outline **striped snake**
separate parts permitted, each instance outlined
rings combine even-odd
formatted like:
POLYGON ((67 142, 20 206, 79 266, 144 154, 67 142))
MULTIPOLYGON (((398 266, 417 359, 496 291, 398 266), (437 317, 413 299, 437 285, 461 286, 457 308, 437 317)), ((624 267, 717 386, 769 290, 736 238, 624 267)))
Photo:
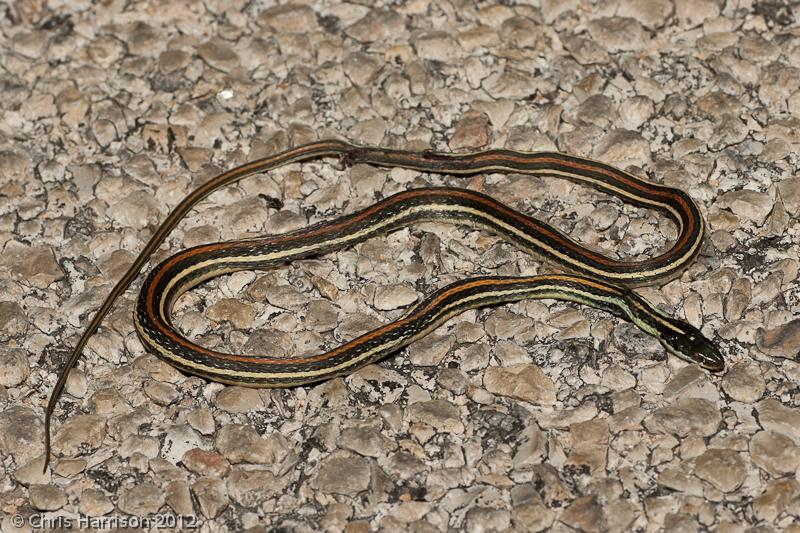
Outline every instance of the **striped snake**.
POLYGON ((413 152, 357 145, 339 140, 321 140, 250 162, 216 176, 185 197, 163 222, 101 306, 61 370, 45 412, 45 470, 50 456, 50 420, 69 373, 89 338, 95 332, 117 298, 126 290, 148 259, 191 208, 215 190, 244 178, 292 163, 334 156, 346 164, 364 163, 384 167, 401 167, 422 172, 461 175, 495 172, 560 177, 587 184, 633 204, 662 211, 678 225, 678 237, 673 246, 656 257, 634 262, 617 261, 589 250, 547 224, 508 207, 482 193, 454 188, 421 188, 398 193, 357 212, 280 235, 203 245, 184 250, 163 261, 148 275, 140 291, 134 318, 138 334, 147 350, 183 371, 225 383, 259 387, 282 387, 306 384, 353 372, 425 336, 448 319, 468 309, 526 299, 549 298, 579 302, 624 317, 658 339, 670 353, 716 373, 726 366, 720 352, 697 328, 665 314, 629 288, 662 282, 678 276, 698 255, 704 234, 704 222, 695 203, 683 191, 653 183, 603 163, 554 152, 530 153, 499 149, 463 154, 413 152), (509 239, 521 248, 563 268, 571 273, 520 277, 478 277, 459 281, 440 289, 410 308, 401 318, 324 353, 309 357, 283 357, 227 354, 202 347, 185 338, 171 322, 172 306, 180 295, 209 278, 245 269, 262 269, 343 248, 412 223, 432 220, 450 222, 485 229, 509 239))

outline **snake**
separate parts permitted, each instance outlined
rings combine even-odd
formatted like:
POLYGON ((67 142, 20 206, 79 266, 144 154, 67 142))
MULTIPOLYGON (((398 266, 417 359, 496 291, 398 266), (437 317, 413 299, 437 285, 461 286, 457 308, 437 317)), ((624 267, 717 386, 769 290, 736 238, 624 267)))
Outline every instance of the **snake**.
POLYGON ((712 372, 722 372, 726 364, 718 347, 695 326, 667 314, 634 291, 635 287, 665 283, 679 276, 699 255, 706 228, 697 204, 684 191, 647 180, 605 163, 558 152, 528 152, 506 149, 491 149, 467 153, 411 151, 356 144, 344 140, 328 139, 309 143, 243 164, 220 174, 197 187, 170 212, 101 305, 61 369, 45 411, 45 471, 50 458, 50 427, 52 415, 71 369, 118 297, 124 293, 171 231, 197 203, 216 190, 250 176, 290 164, 337 157, 346 166, 361 164, 456 176, 497 173, 563 178, 584 184, 632 204, 662 212, 677 225, 678 235, 670 248, 651 258, 626 262, 595 252, 557 229, 477 191, 450 187, 423 187, 396 193, 356 212, 281 234, 200 245, 180 251, 154 267, 142 284, 134 313, 134 326, 146 350, 184 372, 223 383, 255 387, 288 387, 304 385, 344 375, 380 360, 430 333, 450 318, 470 309, 530 299, 568 300, 603 310, 629 321, 659 340, 669 353, 712 372), (173 305, 182 294, 208 279, 242 270, 260 270, 349 247, 372 237, 424 221, 448 222, 492 232, 544 261, 563 269, 564 273, 523 276, 483 276, 464 279, 440 288, 410 307, 398 319, 315 356, 288 357, 266 354, 243 355, 225 353, 200 346, 185 337, 172 322, 173 305))

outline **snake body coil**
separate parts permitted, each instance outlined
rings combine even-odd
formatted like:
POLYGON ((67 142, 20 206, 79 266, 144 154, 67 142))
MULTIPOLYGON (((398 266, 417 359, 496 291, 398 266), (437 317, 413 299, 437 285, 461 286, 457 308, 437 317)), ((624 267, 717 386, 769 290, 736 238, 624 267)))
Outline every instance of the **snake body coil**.
POLYGON ((255 239, 208 244, 184 250, 162 262, 148 276, 141 289, 135 313, 136 330, 148 350, 182 370, 222 382, 252 386, 275 387, 299 385, 346 374, 375 361, 428 334, 446 320, 468 309, 531 298, 552 298, 579 302, 622 316, 659 339, 669 352, 714 372, 724 369, 724 361, 718 349, 694 327, 665 314, 629 289, 675 278, 697 257, 704 234, 704 223, 696 205, 684 192, 645 180, 603 163, 554 152, 529 153, 507 150, 491 150, 467 154, 413 152, 361 146, 338 140, 324 140, 299 147, 237 167, 214 178, 186 197, 168 216, 109 295, 79 341, 57 380, 45 414, 46 456, 49 460, 49 421, 68 374, 86 344, 116 299, 128 286, 168 234, 194 205, 213 191, 246 177, 292 163, 336 155, 348 164, 363 163, 387 167, 400 167, 425 172, 464 175, 493 172, 559 177, 587 184, 631 203, 663 211, 678 225, 678 236, 672 247, 654 258, 633 262, 618 261, 591 251, 545 223, 521 213, 481 193, 455 188, 423 188, 398 193, 358 212, 289 233, 255 239), (570 271, 566 274, 519 277, 482 277, 463 280, 440 289, 412 307, 403 317, 327 352, 306 358, 227 354, 204 348, 183 337, 171 323, 171 309, 178 296, 209 278, 244 269, 262 269, 339 249, 406 225, 425 220, 441 220, 485 229, 508 238, 520 247, 570 271))

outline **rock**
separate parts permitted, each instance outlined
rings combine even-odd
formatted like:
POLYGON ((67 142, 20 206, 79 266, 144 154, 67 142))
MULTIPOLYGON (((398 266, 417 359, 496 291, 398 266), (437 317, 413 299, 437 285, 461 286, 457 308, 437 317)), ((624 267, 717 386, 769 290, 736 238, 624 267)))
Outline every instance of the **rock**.
POLYGON ((15 279, 39 289, 45 289, 55 282, 64 278, 64 272, 56 261, 52 248, 45 246, 29 246, 10 240, 0 256, 0 271, 5 270, 15 279))
POLYGON ((555 385, 550 379, 537 365, 524 363, 506 367, 491 367, 486 370, 484 376, 484 387, 490 392, 494 394, 513 398, 541 405, 553 405, 555 401, 555 385))
POLYGON ((407 410, 409 418, 413 421, 420 422, 428 425, 441 432, 458 434, 463 433, 464 428, 458 407, 445 400, 432 400, 428 401, 420 401, 409 406, 407 410))
POLYGON ((670 433, 682 437, 691 435, 696 436, 709 436, 714 434, 718 431, 721 420, 720 412, 712 403, 707 400, 696 398, 682 398, 665 407, 659 408, 644 420, 645 427, 650 431, 656 433, 670 433))
POLYGON ((252 427, 238 424, 232 424, 221 427, 217 434, 215 446, 225 458, 233 464, 242 462, 270 464, 274 461, 275 457, 268 441, 260 436, 252 427))
POLYGON ((0 346, 0 386, 9 387, 14 387, 24 382, 27 378, 29 374, 28 357, 26 352, 19 348, 13 348, 5 346, 0 346))
POLYGON ((228 506, 228 497, 225 485, 222 480, 209 478, 200 478, 192 484, 192 492, 195 496, 201 511, 204 516, 209 519, 214 519, 228 506))
POLYGON ((726 449, 708 449, 695 460, 695 468, 694 472, 696 476, 710 483, 719 490, 726 493, 732 492, 741 486, 745 479, 747 472, 745 463, 738 452, 726 449))
POLYGON ((77 415, 70 418, 60 427, 53 440, 53 450, 60 455, 76 455, 82 452, 87 448, 94 450, 100 446, 106 436, 106 418, 98 415, 77 415))
POLYGON ((60 509, 66 504, 67 498, 66 494, 62 488, 53 485, 43 484, 34 484, 29 487, 30 504, 36 509, 44 511, 52 511, 60 509))
POLYGON ((772 475, 778 477, 795 471, 800 464, 800 449, 788 436, 772 431, 761 431, 752 437, 749 446, 752 462, 772 475))
POLYGON ((745 403, 752 403, 759 399, 764 393, 766 388, 766 382, 762 375, 758 364, 746 362, 740 362, 730 367, 723 377, 722 385, 725 392, 735 400, 745 403))
POLYGON ((775 357, 797 360, 800 355, 800 319, 795 319, 785 324, 768 330, 763 328, 759 328, 756 334, 756 344, 761 351, 775 357))
POLYGON ((370 467, 367 459, 346 453, 338 453, 330 456, 321 462, 317 470, 313 483, 314 487, 323 492, 331 494, 339 494, 353 497, 367 489, 370 481, 370 467))
POLYGON ((120 496, 118 506, 120 510, 128 514, 138 516, 144 516, 156 513, 165 504, 165 496, 160 488, 151 483, 143 483, 134 486, 124 491, 120 496))
POLYGON ((800 445, 800 409, 788 407, 773 399, 769 398, 761 401, 756 406, 756 412, 760 425, 766 430, 770 430, 790 437, 796 444, 800 445))

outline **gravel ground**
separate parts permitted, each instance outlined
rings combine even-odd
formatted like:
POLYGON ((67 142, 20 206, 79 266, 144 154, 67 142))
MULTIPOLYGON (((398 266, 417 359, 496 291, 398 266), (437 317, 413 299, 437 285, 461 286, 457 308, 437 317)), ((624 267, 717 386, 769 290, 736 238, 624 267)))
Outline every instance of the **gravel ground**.
MULTIPOLYGON (((797 283, 800 236, 800 26, 795 7, 774 0, 484 1, 474 0, 282 4, 264 1, 15 0, 0 6, 0 527, 5 532, 50 527, 198 527, 204 531, 341 531, 800 531, 800 363, 800 290, 797 283), (194 187, 228 167, 326 136, 410 149, 468 150, 489 147, 563 151, 605 161, 688 191, 701 207, 710 229, 700 258, 679 280, 639 291, 661 308, 696 325, 720 345, 730 366, 718 377, 666 354, 657 341, 603 312, 547 299, 467 312, 388 361, 323 384, 287 390, 258 390, 226 386, 182 374, 143 351, 130 318, 141 277, 123 297, 89 344, 55 413, 55 462, 43 475, 43 410, 60 366, 90 317, 166 214, 194 187)), ((347 249, 266 272, 242 272, 211 281, 180 299, 175 321, 186 334, 209 346, 241 353, 313 354, 396 317, 426 293, 470 274, 532 274, 549 268, 493 234, 429 222, 347 249)), ((662 216, 561 180, 494 175, 459 178, 325 161, 289 166, 218 191, 192 212, 155 256, 200 243, 285 231, 357 209, 395 192, 428 184, 448 184, 481 190, 555 225, 587 245, 623 259, 648 257, 669 245, 677 229, 662 216)))

